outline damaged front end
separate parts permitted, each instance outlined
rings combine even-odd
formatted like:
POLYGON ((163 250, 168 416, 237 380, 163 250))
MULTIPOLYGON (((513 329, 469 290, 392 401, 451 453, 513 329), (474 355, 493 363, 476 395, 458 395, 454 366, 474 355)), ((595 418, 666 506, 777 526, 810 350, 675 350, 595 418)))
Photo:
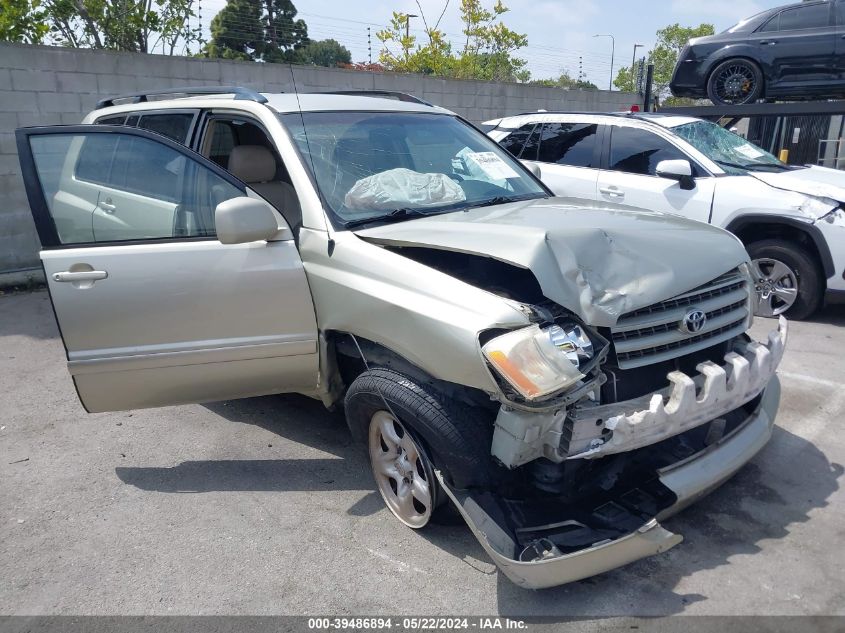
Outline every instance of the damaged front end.
MULTIPOLYGON (((607 340, 590 330, 595 347, 582 363, 574 362, 577 374, 563 391, 549 396, 542 389, 526 398, 528 386, 508 375, 508 365, 498 366, 484 345, 485 355, 507 395, 496 418, 491 452, 495 459, 516 476, 496 491, 460 490, 442 485, 489 555, 509 578, 524 587, 539 588, 557 585, 593 575, 666 550, 683 540, 657 523, 722 484, 768 441, 781 394, 776 374, 787 340, 787 321, 782 318, 765 343, 752 342, 745 334, 753 307, 748 301, 749 290, 744 271, 737 269, 697 289, 623 318, 607 332, 607 340), (663 327, 660 321, 677 325, 678 316, 700 311, 712 324, 696 334, 663 327), (637 394, 657 379, 665 386, 637 394)), ((524 373, 542 387, 543 373, 531 372, 533 359, 526 351, 497 344, 526 368, 524 373)), ((526 341, 539 335, 525 330, 526 341)), ((535 326, 542 335, 550 328, 535 326)), ((568 345, 570 353, 580 345, 568 345)))

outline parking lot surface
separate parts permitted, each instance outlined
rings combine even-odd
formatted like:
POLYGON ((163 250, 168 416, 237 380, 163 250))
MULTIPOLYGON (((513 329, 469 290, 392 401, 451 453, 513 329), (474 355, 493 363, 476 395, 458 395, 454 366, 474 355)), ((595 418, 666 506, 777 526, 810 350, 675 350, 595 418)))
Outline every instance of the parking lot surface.
MULTIPOLYGON (((829 308, 810 322, 792 323, 788 349, 781 367, 782 404, 772 442, 725 486, 663 525, 686 539, 671 551, 584 581, 545 591, 521 590, 499 574, 465 525, 439 526, 416 533, 392 518, 376 494, 363 451, 352 442, 341 415, 327 412, 320 403, 298 396, 276 396, 152 410, 88 415, 79 404, 64 363, 64 353, 46 291, 0 296, 0 614, 473 614, 590 616, 684 614, 844 614, 845 506, 842 492, 845 412, 845 309, 829 308)), ((753 331, 761 337, 775 322, 758 319, 753 331)))

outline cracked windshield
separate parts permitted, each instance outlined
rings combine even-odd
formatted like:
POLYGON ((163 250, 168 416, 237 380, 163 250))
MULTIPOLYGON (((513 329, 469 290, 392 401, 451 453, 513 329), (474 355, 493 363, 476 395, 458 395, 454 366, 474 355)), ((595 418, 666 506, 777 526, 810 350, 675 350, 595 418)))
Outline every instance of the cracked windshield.
POLYGON ((346 228, 379 221, 387 221, 548 196, 545 190, 506 152, 488 138, 457 118, 447 115, 380 112, 321 112, 283 115, 282 120, 288 127, 308 168, 312 170, 321 194, 335 221, 346 228))
POLYGON ((787 165, 783 163, 770 153, 749 142, 740 136, 714 123, 706 121, 697 121, 672 128, 675 133, 683 138, 701 152, 713 160, 729 173, 743 173, 747 171, 780 171, 788 169, 787 165))

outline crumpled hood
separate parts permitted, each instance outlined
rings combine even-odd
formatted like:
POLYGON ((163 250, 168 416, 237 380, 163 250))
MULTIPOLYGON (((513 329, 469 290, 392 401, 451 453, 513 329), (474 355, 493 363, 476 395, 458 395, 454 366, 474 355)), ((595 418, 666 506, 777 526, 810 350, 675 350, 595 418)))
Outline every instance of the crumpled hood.
POLYGON ((573 202, 554 198, 507 204, 417 219, 356 231, 359 237, 379 244, 408 247, 426 247, 488 256, 532 271, 546 296, 579 316, 592 326, 613 326, 621 315, 693 289, 734 268, 747 259, 747 254, 738 239, 721 229, 675 216, 583 201, 573 202))
POLYGON ((776 173, 758 172, 748 172, 751 176, 773 187, 815 197, 826 198, 838 202, 845 202, 845 175, 842 171, 818 166, 810 166, 807 168, 776 173))

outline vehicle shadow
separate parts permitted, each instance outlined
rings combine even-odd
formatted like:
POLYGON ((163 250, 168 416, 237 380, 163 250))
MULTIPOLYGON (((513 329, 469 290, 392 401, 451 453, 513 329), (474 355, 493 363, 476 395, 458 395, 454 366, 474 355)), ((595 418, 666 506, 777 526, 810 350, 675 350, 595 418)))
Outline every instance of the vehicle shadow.
MULTIPOLYGON (((829 497, 837 490, 844 470, 841 464, 831 463, 814 444, 777 426, 770 442, 754 459, 722 487, 681 514, 663 522, 665 528, 683 535, 685 541, 668 552, 576 583, 540 591, 523 590, 498 572, 468 528, 457 520, 431 526, 418 534, 485 576, 497 575, 498 612, 508 616, 560 616, 665 615, 683 612, 689 604, 705 600, 706 596, 675 590, 689 574, 729 564, 731 557, 758 553, 762 541, 786 537, 792 524, 808 522, 810 511, 827 506, 829 497), (784 469, 784 463, 799 465, 784 469)), ((146 467, 116 468, 116 475, 125 483, 149 491, 176 493, 222 491, 328 491, 347 490, 370 491, 345 511, 352 516, 367 516, 383 510, 383 504, 374 487, 364 451, 353 442, 341 413, 328 413, 320 402, 300 396, 272 396, 204 405, 210 410, 233 422, 254 424, 288 440, 332 454, 335 459, 217 460, 184 462, 172 468, 146 467)))
POLYGON ((59 334, 49 296, 45 288, 31 291, 13 292, 4 292, 0 297, 0 337, 13 336, 22 336, 34 339, 51 339, 58 338, 59 334))
POLYGON ((838 304, 834 305, 829 305, 820 310, 805 321, 820 324, 845 325, 845 304, 838 304))

